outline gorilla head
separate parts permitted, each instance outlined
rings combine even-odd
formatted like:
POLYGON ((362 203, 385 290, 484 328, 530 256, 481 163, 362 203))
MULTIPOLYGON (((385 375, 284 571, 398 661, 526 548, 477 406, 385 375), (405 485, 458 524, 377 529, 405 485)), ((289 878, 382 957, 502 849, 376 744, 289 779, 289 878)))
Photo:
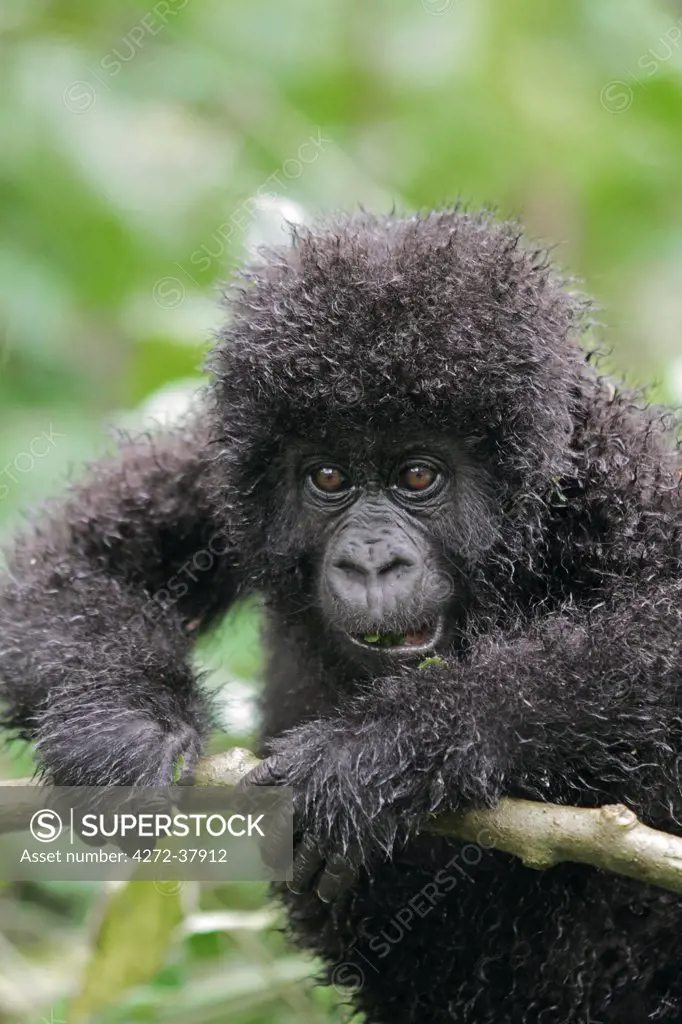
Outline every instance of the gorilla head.
POLYGON ((232 510, 230 529, 258 585, 285 611, 312 616, 321 634, 343 642, 350 657, 373 661, 420 656, 445 641, 470 603, 476 568, 503 543, 507 551, 521 543, 514 508, 532 499, 536 482, 563 472, 569 460, 571 396, 577 394, 583 359, 577 339, 583 307, 549 272, 544 254, 519 247, 516 230, 487 216, 452 211, 394 222, 365 215, 295 236, 293 247, 269 252, 267 262, 247 271, 229 297, 231 317, 212 359, 220 508, 232 510))

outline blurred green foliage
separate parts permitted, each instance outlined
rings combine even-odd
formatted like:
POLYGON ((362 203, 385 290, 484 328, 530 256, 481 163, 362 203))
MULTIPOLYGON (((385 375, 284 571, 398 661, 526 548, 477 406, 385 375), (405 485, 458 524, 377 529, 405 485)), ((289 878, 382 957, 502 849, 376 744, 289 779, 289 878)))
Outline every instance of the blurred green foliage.
MULTIPOLYGON (((278 235, 282 215, 295 219, 360 204, 379 210, 426 208, 459 197, 522 216, 532 234, 557 242, 556 259, 581 276, 600 304, 611 367, 634 382, 654 382, 656 397, 678 402, 682 393, 682 7, 638 0, 539 4, 526 0, 301 0, 228 3, 211 0, 21 0, 0 3, 0 533, 15 528, 22 512, 105 447, 110 426, 137 427, 150 416, 170 416, 198 380, 203 353, 220 315, 215 302, 221 281, 249 247, 278 235)), ((305 986, 315 968, 263 925, 263 887, 227 885, 182 893, 190 924, 161 950, 164 969, 133 988, 123 984, 113 1006, 92 1018, 103 1024, 137 1021, 256 1024, 342 1020, 335 992, 305 986)), ((93 953, 91 918, 107 895, 94 886, 0 886, 0 1021, 66 1021, 66 1002, 93 953)), ((253 720, 248 704, 261 672, 256 611, 246 608, 198 653, 224 703, 227 734, 220 743, 250 742, 253 720)), ((1 763, 6 774, 28 771, 30 752, 14 750, 1 763)))

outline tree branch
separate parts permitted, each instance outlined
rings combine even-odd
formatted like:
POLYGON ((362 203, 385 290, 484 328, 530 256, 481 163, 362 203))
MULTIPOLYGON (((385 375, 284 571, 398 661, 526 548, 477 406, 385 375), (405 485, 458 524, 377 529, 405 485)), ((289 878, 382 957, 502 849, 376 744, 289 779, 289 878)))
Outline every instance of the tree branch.
POLYGON ((635 814, 624 805, 616 804, 590 809, 504 798, 494 807, 438 816, 428 828, 433 831, 500 850, 518 856, 526 866, 539 870, 547 869, 566 861, 584 863, 682 894, 682 838, 650 828, 639 821, 635 814))
MULTIPOLYGON (((437 815, 425 826, 426 830, 518 856, 526 866, 542 871, 565 861, 582 863, 682 894, 682 838, 650 828, 639 821, 633 812, 623 805, 608 805, 594 810, 508 798, 504 798, 494 807, 437 815)), ((235 786, 259 761, 250 751, 236 748, 228 752, 206 757, 197 764, 194 784, 202 786, 235 786)), ((26 786, 26 799, 15 805, 10 813, 0 805, 0 834, 27 828, 31 815, 41 804, 36 799, 39 779, 3 781, 0 786, 26 786)))

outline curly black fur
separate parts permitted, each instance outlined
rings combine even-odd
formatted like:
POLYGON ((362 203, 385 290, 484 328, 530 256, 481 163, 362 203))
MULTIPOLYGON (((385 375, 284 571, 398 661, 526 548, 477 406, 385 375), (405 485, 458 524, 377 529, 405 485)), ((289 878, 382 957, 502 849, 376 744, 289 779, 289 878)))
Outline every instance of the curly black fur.
POLYGON ((522 245, 516 227, 457 210, 402 220, 360 216, 305 233, 244 274, 229 296, 230 319, 211 356, 212 380, 200 426, 124 446, 119 460, 95 467, 69 498, 16 543, 0 596, 0 654, 7 727, 36 742, 42 766, 57 782, 165 782, 178 751, 194 757, 210 725, 210 710, 188 666, 193 637, 241 595, 254 590, 266 596, 269 661, 264 730, 273 774, 294 784, 305 832, 331 857, 340 851, 359 874, 351 888, 329 905, 313 894, 285 894, 294 939, 323 955, 333 982, 354 981, 354 1002, 373 1024, 458 1021, 472 1024, 682 1021, 682 913, 678 896, 575 864, 537 873, 509 856, 417 832, 429 813, 507 794, 585 806, 624 801, 650 824, 682 835, 682 658, 680 452, 672 418, 598 376, 581 346, 589 306, 551 271, 545 252, 522 245), (439 524, 439 543, 466 602, 451 614, 443 665, 366 672, 347 658, 320 607, 314 574, 325 539, 297 506, 291 475, 291 447, 312 442, 342 452, 351 464, 374 458, 382 444, 424 432, 459 444, 467 472, 482 480, 467 511, 439 524))

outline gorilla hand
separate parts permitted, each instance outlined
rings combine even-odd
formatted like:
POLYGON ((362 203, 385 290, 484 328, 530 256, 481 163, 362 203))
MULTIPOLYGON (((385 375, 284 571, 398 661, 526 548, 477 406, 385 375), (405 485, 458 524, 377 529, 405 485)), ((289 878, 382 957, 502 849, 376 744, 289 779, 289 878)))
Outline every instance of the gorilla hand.
POLYGON ((392 790, 386 777, 379 786, 371 768, 371 749, 362 738, 351 733, 341 734, 339 722, 316 721, 292 730, 271 743, 273 753, 242 780, 241 786, 291 786, 294 794, 294 853, 293 876, 288 888, 297 894, 314 890, 323 902, 332 902, 353 885, 359 873, 371 858, 389 855, 395 843, 406 831, 400 815, 398 787, 392 790))

